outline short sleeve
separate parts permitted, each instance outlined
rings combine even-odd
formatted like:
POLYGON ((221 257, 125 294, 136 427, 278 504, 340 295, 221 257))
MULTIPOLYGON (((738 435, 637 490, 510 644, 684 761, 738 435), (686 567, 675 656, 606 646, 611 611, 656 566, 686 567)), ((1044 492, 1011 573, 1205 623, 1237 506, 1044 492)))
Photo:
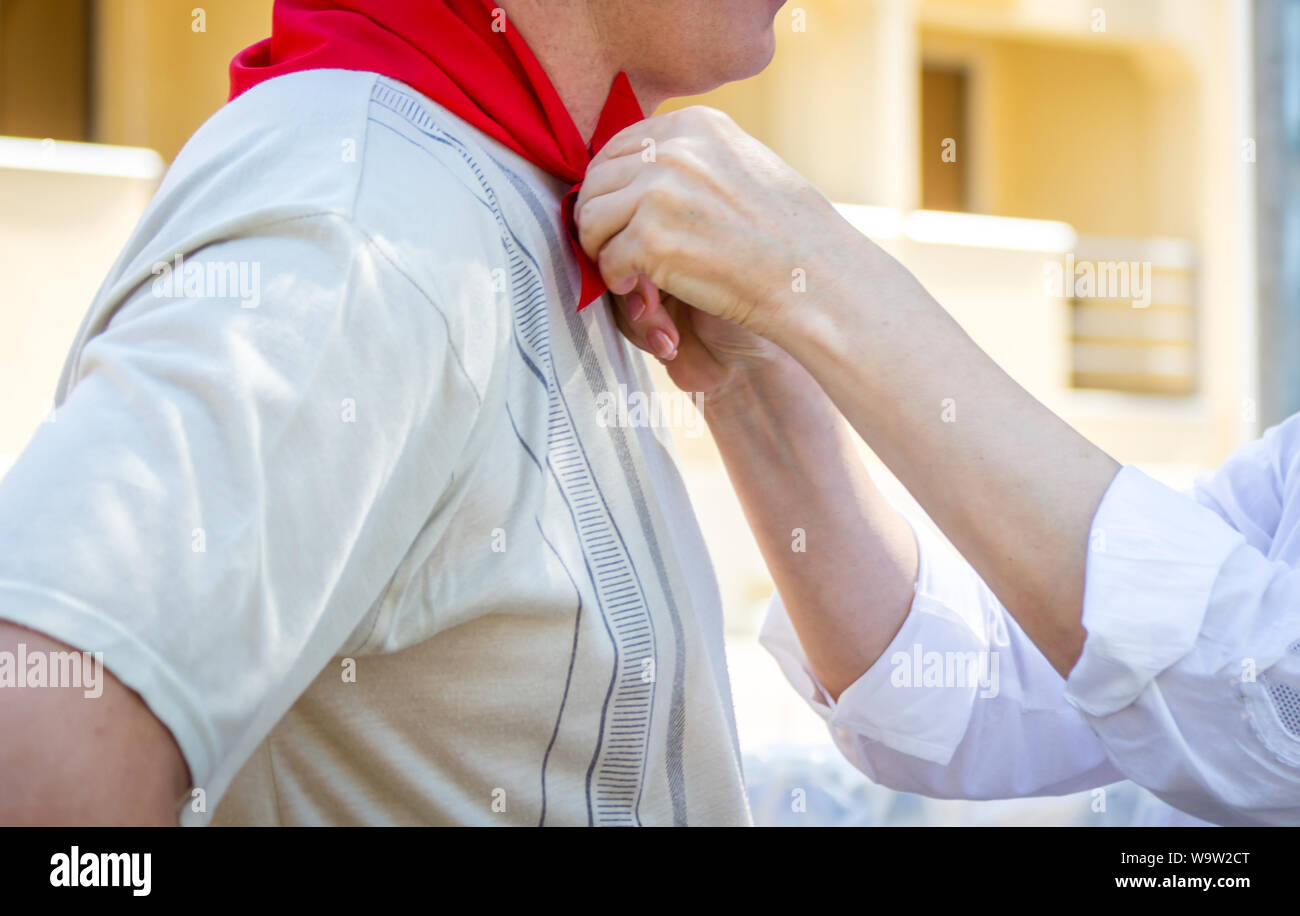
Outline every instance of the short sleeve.
MULTIPOLYGON (((109 325, 77 354, 67 395, 0 483, 0 616, 89 652, 103 652, 103 666, 136 691, 173 734, 211 812, 246 758, 335 654, 364 634, 369 612, 446 488, 478 411, 479 396, 456 359, 438 306, 346 219, 328 215, 274 223, 236 239, 160 261, 153 278, 125 297, 109 325)), ((207 821, 186 809, 186 823, 207 821)))

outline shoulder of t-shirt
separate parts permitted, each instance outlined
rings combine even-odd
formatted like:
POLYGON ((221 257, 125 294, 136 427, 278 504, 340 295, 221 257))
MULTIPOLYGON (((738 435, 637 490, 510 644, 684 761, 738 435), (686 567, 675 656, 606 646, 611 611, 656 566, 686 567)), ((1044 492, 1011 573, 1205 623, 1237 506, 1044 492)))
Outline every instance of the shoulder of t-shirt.
POLYGON ((448 293, 446 307, 462 302, 465 289, 445 268, 456 264, 458 272, 491 275, 504 264, 500 230, 471 159, 445 140, 445 131, 421 129, 430 107, 415 105, 416 94, 403 98, 399 85, 369 72, 318 70, 286 75, 258 84, 222 108, 193 135, 169 170, 141 224, 137 244, 162 237, 185 244, 274 233, 276 225, 296 220, 320 220, 355 231, 380 251, 384 261, 432 297, 448 293))
MULTIPOLYGON (((287 75, 257 85, 219 110, 196 132, 174 161, 100 294, 105 315, 142 282, 149 282, 156 265, 218 245, 237 242, 242 249, 283 236, 317 240, 331 251, 369 249, 371 267, 416 290, 414 301, 424 301, 443 312, 453 347, 489 348, 508 328, 509 304, 501 293, 507 264, 500 227, 470 160, 446 140, 447 132, 434 129, 424 138, 419 114, 393 93, 396 83, 371 73, 320 69, 287 75)), ((422 111, 434 110, 426 99, 422 111)))

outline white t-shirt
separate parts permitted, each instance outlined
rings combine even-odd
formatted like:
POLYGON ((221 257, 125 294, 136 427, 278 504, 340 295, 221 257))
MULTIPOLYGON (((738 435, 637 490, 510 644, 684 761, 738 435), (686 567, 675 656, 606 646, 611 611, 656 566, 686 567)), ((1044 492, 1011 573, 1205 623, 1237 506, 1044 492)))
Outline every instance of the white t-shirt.
POLYGON ((105 667, 139 693, 176 738, 198 789, 182 822, 289 824, 748 824, 724 654, 720 602, 707 555, 664 430, 607 425, 598 394, 650 386, 641 356, 620 337, 603 302, 576 313, 577 270, 558 216, 564 185, 406 86, 372 74, 329 70, 286 75, 256 87, 216 114, 182 151, 92 306, 63 372, 56 410, 0 484, 0 615, 87 651, 103 651, 105 667))

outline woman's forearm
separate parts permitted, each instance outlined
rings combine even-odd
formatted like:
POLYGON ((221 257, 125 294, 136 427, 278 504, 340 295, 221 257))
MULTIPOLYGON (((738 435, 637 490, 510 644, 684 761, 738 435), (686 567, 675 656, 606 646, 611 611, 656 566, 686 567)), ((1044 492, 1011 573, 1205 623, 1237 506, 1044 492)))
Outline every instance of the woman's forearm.
POLYGON ((977 570, 1059 672, 1067 674, 1079 656, 1085 635, 1081 622, 1085 565, 1092 518, 1119 465, 1021 388, 974 343, 908 272, 865 238, 856 250, 839 252, 845 262, 822 268, 838 277, 872 276, 869 292, 844 281, 823 285, 817 297, 787 317, 778 341, 811 370, 836 405, 977 570))
POLYGON ((725 392, 705 400, 705 414, 745 513, 810 663, 822 684, 834 698, 863 674, 887 648, 911 608, 917 565, 916 545, 909 525, 886 501, 873 484, 854 443, 854 437, 835 408, 810 375, 794 361, 785 357, 767 367, 742 374, 725 392))
MULTIPOLYGON (((817 190, 768 149, 719 112, 691 108, 648 119, 612 138, 589 168, 577 208, 583 244, 614 292, 631 290, 642 277, 679 300, 772 340, 808 368, 841 411, 978 571, 1059 672, 1069 672, 1083 647, 1082 600, 1090 521, 1119 466, 1020 388, 979 349, 906 271, 844 220, 817 190), (641 157, 649 138, 659 154, 648 162, 641 157)), ((847 545, 838 545, 842 557, 853 556, 847 545)))

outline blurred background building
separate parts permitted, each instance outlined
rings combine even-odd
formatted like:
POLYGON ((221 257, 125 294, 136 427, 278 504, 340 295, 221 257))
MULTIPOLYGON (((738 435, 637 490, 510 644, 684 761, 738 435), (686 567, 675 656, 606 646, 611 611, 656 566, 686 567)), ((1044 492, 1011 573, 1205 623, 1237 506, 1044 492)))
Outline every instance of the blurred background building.
MULTIPOLYGON (((1024 386, 1112 454, 1180 487, 1300 403, 1300 83, 1300 0, 793 0, 777 17, 778 56, 765 74, 697 100, 720 107, 816 182, 860 228, 909 267, 980 344, 1024 386)), ((0 0, 0 443, 2 471, 48 414, 58 373, 81 318, 165 169, 194 129, 226 100, 228 59, 270 31, 270 0, 0 0)), ((836 756, 819 721, 793 694, 754 638, 773 588, 709 439, 678 435, 679 451, 723 587, 739 724, 760 823, 1157 823, 1167 815, 1142 792, 1119 786, 1102 813, 1091 796, 1012 803, 937 803, 875 788, 836 756), (791 812, 790 793, 807 790, 807 813, 791 812)), ((900 507, 921 517, 907 496, 864 448, 883 486, 900 507)))

